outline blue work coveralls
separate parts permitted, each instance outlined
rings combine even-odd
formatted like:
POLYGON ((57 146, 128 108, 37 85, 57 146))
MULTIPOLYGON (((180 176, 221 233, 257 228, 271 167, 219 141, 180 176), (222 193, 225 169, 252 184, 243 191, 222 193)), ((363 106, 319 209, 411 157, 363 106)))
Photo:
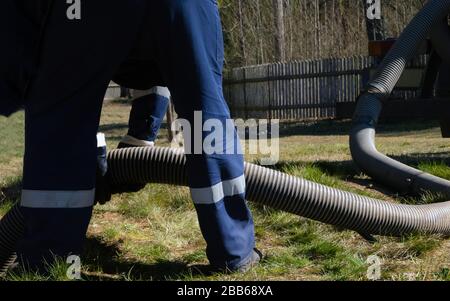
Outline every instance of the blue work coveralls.
POLYGON ((138 146, 146 146, 145 142, 153 143, 156 139, 163 120, 168 108, 170 99, 170 92, 168 88, 163 86, 165 82, 159 69, 157 64, 152 61, 145 58, 146 54, 138 46, 130 57, 120 65, 113 78, 114 81, 122 86, 129 88, 133 88, 131 92, 133 99, 132 107, 129 120, 129 130, 127 135, 122 141, 125 145, 138 146), (148 89, 150 83, 156 85, 148 89))
MULTIPOLYGON (((81 1, 80 18, 69 17, 70 4, 56 0, 51 4, 32 64, 36 71, 27 73, 26 95, 23 99, 26 119, 26 138, 21 206, 26 222, 26 233, 18 247, 18 256, 31 265, 38 264, 42 259, 51 260, 52 255, 80 254, 94 204, 97 145, 96 139, 103 98, 109 82, 124 63, 133 61, 144 67, 134 71, 140 79, 125 86, 137 89, 148 89, 156 85, 167 86, 170 90, 178 116, 194 124, 195 111, 201 111, 203 120, 217 119, 225 126, 230 114, 222 92, 222 72, 224 57, 222 32, 217 0, 160 0, 156 1, 138 0, 116 1, 107 0, 81 1), (145 62, 154 67, 155 73, 148 69, 145 62), (159 79, 155 83, 154 73, 159 79)), ((236 132, 231 133, 224 131, 222 147, 228 152, 213 154, 186 154, 190 188, 202 232, 207 243, 207 255, 212 265, 234 269, 247 262, 253 254, 254 242, 254 229, 252 217, 245 200, 245 187, 243 156, 236 151, 240 146, 236 132)), ((0 113, 5 111, 7 101, 0 100, 0 113)), ((202 138, 210 133, 203 130, 202 138)), ((2 74, 2 84, 7 80, 2 74)))
POLYGON ((168 108, 170 101, 170 91, 165 87, 155 86, 148 90, 132 90, 131 93, 133 98, 129 121, 129 129, 127 135, 123 138, 121 143, 125 145, 138 147, 153 146, 155 142, 168 108))

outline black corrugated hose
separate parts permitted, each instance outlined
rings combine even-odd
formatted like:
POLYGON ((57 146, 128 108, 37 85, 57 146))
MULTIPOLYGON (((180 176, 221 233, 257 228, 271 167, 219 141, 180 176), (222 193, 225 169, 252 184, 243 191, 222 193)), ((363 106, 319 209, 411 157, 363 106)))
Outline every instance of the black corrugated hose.
POLYGON ((18 241, 24 234, 24 224, 23 217, 20 211, 20 207, 16 205, 1 219, 0 224, 0 276, 4 274, 9 266, 13 263, 16 257, 15 252, 16 245, 18 241))

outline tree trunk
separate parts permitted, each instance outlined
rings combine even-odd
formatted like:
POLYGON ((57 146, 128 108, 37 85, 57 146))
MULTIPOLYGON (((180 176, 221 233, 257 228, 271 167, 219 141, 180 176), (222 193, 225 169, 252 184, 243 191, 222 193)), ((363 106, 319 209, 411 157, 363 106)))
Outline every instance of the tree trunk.
POLYGON ((247 61, 247 55, 245 38, 244 21, 244 17, 242 4, 242 0, 238 0, 238 9, 239 29, 239 43, 241 54, 241 64, 242 66, 246 66, 248 62, 247 61))
POLYGON ((286 49, 285 40, 285 36, 284 13, 284 9, 283 0, 273 0, 274 15, 275 23, 275 60, 280 61, 285 61, 286 49))

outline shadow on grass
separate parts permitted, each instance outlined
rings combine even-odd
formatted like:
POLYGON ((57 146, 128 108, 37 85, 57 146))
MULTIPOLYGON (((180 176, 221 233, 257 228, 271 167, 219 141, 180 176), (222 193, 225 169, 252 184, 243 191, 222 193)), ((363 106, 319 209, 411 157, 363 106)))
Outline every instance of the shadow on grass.
MULTIPOLYGON (((319 169, 321 173, 334 177, 336 177, 341 180, 356 184, 363 187, 370 187, 370 189, 386 195, 395 196, 407 196, 415 198, 419 197, 419 195, 412 195, 405 192, 398 192, 395 187, 391 187, 373 180, 374 179, 361 177, 359 176, 364 174, 353 161, 348 160, 346 161, 319 161, 315 162, 303 161, 280 161, 274 168, 281 171, 287 171, 294 169, 302 169, 312 167, 319 169)), ((427 164, 432 166, 433 164, 450 166, 450 154, 442 152, 440 153, 414 153, 406 155, 396 156, 389 156, 392 158, 411 167, 418 168, 420 165, 427 164)), ((440 176, 438 173, 436 176, 440 176)))
MULTIPOLYGON (((280 170, 285 170, 289 168, 300 168, 313 165, 325 173, 344 179, 358 175, 362 172, 352 160, 340 161, 316 161, 314 162, 297 160, 299 161, 281 161, 275 165, 275 169, 280 170)), ((425 163, 430 164, 434 164, 432 163, 450 165, 450 153, 442 152, 437 153, 412 153, 407 155, 395 156, 388 156, 391 158, 405 164, 416 168, 421 164, 425 163)))
MULTIPOLYGON (((109 124, 104 124, 99 126, 99 131, 104 132, 106 132, 116 130, 121 130, 128 129, 128 124, 126 123, 107 123, 109 124)), ((160 128, 161 130, 165 130, 169 129, 167 122, 163 121, 160 128)))
POLYGON ((116 98, 108 101, 109 103, 114 104, 126 105, 131 107, 132 102, 132 98, 129 98, 126 97, 122 98, 116 98))
MULTIPOLYGON (((323 136, 344 136, 349 135, 352 124, 352 120, 320 120, 322 121, 299 122, 282 122, 280 125, 280 137, 286 137, 296 135, 323 136)), ((438 121, 420 120, 414 120, 416 121, 386 122, 382 122, 377 128, 377 133, 387 133, 395 135, 396 134, 407 133, 413 131, 418 131, 427 130, 439 127, 438 121)))
POLYGON ((116 130, 123 130, 128 129, 128 124, 126 123, 109 123, 111 124, 106 124, 99 126, 99 132, 107 133, 108 132, 116 130))
POLYGON ((416 167, 424 163, 432 164, 433 163, 450 165, 450 153, 446 152, 438 152, 434 153, 412 153, 407 155, 393 156, 388 156, 405 164, 416 167))
POLYGON ((0 186, 0 205, 7 203, 15 202, 19 201, 21 195, 22 187, 22 180, 21 178, 17 178, 9 182, 8 182, 6 186, 0 186))
MULTIPOLYGON (((280 122, 280 138, 299 135, 316 136, 345 136, 349 135, 352 125, 352 120, 332 120, 328 120, 297 122, 280 122)), ((377 132, 381 134, 383 133, 393 135, 416 131, 429 130, 440 126, 437 121, 417 120, 416 121, 392 122, 381 123, 377 128, 377 132)), ((99 127, 99 131, 106 133, 110 131, 128 129, 128 123, 111 123, 102 125, 99 127)), ((169 128, 168 123, 164 121, 161 125, 161 130, 166 130, 169 128)))
MULTIPOLYGON (((89 237, 86 242, 84 256, 84 264, 95 269, 99 267, 103 274, 114 275, 121 275, 127 279, 132 280, 150 280, 155 281, 172 280, 176 280, 198 276, 206 276, 214 274, 207 265, 188 266, 186 262, 164 260, 154 263, 148 264, 140 262, 132 262, 128 260, 119 258, 121 251, 118 245, 106 243, 97 238, 89 237)), ((90 275, 85 278, 92 281, 103 280, 111 280, 110 277, 99 275, 90 275)))
MULTIPOLYGON (((110 133, 112 133, 116 134, 115 131, 122 131, 125 133, 128 129, 128 124, 126 123, 111 123, 107 124, 104 124, 100 126, 98 131, 107 134, 107 140, 110 141, 120 142, 123 138, 123 135, 110 135, 110 133)), ((166 132, 169 128, 167 122, 162 122, 160 131, 158 135, 158 139, 161 139, 161 137, 167 137, 166 132)))

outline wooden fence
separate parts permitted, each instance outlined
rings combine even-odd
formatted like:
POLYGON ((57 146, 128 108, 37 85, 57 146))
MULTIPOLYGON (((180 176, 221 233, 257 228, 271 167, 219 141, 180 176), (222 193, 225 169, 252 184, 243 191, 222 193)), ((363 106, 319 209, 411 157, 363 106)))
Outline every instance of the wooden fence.
MULTIPOLYGON (((357 57, 299 61, 252 66, 233 69, 224 75, 224 93, 234 118, 261 118, 289 120, 336 118, 336 103, 341 102, 354 102, 359 94, 368 78, 368 70, 378 64, 373 57, 357 57)), ((417 97, 418 88, 398 90, 393 93, 396 98, 409 99, 417 97)), ((415 68, 425 68, 427 59, 425 55, 412 61, 408 67, 415 68)))

